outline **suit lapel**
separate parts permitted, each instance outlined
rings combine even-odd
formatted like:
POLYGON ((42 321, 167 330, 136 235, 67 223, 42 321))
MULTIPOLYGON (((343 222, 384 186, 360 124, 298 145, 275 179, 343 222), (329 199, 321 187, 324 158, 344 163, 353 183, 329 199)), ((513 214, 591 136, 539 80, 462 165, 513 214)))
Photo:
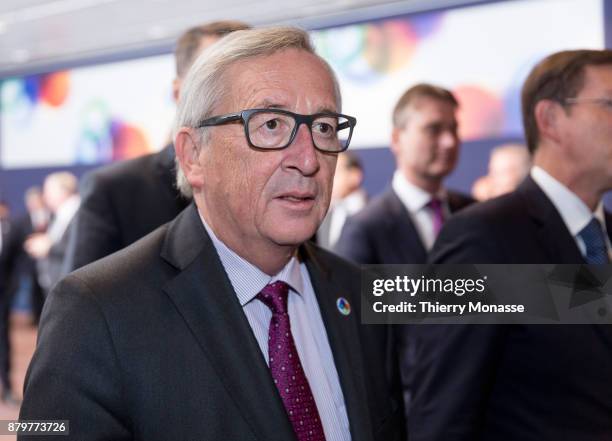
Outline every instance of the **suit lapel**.
POLYGON ((561 216, 551 201, 529 175, 518 190, 523 199, 526 209, 536 224, 537 230, 537 239, 541 245, 541 249, 548 253, 547 261, 559 263, 584 263, 584 259, 578 247, 574 238, 567 228, 561 216))
POLYGON ((366 399, 367 395, 365 387, 365 375, 362 357, 362 352, 358 330, 360 317, 357 309, 353 306, 353 312, 347 316, 342 315, 338 310, 336 303, 338 297, 345 297, 351 305, 358 305, 360 299, 351 295, 346 289, 347 283, 343 283, 334 277, 334 272, 324 266, 317 257, 313 246, 307 243, 301 249, 301 254, 306 263, 316 295, 332 352, 346 406, 353 441, 363 441, 371 439, 372 427, 366 399))
POLYGON ((201 349, 215 369, 228 394, 252 429, 257 439, 264 441, 273 440, 296 440, 279 395, 249 324, 212 243, 201 223, 194 204, 184 211, 170 227, 161 256, 182 271, 163 288, 172 301, 192 332, 201 349))
POLYGON ((387 220, 387 236, 389 245, 395 252, 398 257, 398 263, 421 263, 426 261, 427 255, 426 251, 418 233, 409 214, 399 198, 394 191, 390 189, 385 196, 385 205, 388 213, 387 220))

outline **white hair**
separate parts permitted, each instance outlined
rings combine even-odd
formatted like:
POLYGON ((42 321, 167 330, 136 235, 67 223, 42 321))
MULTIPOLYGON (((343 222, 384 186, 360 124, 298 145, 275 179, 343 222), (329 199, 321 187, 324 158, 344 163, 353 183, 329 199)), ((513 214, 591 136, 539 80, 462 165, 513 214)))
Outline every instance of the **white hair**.
MULTIPOLYGON (((230 90, 231 86, 225 82, 224 75, 233 64, 243 60, 261 56, 269 56, 282 49, 301 49, 316 56, 309 36, 307 32, 301 29, 292 27, 272 27, 237 31, 233 32, 203 51, 198 57, 185 77, 181 90, 174 126, 174 138, 182 127, 194 127, 204 119, 211 117, 214 110, 230 90)), ((177 158, 176 171, 177 187, 184 196, 192 197, 192 189, 181 169, 177 158)), ((329 72, 333 82, 336 101, 339 111, 341 107, 341 98, 339 84, 333 71, 326 61, 317 56, 329 72)), ((201 129, 199 144, 205 141, 206 131, 201 129)))

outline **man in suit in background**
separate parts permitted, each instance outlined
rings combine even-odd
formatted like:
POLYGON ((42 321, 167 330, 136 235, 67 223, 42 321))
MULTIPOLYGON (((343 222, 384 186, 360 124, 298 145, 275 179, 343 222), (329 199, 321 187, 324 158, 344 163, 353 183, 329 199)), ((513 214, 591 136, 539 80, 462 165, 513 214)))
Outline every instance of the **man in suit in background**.
POLYGON ((333 249, 340 235, 347 218, 357 213, 366 205, 367 199, 367 195, 362 186, 364 175, 363 167, 361 161, 357 155, 349 150, 338 155, 337 165, 335 173, 330 208, 317 233, 317 243, 322 247, 326 249, 333 249))
POLYGON ((38 280, 38 271, 36 267, 36 261, 28 254, 23 245, 32 234, 46 232, 50 221, 50 213, 45 204, 41 188, 35 186, 27 189, 25 193, 24 200, 27 211, 21 216, 15 219, 13 224, 19 247, 19 254, 16 265, 16 278, 15 291, 23 291, 29 300, 32 310, 34 323, 38 323, 44 300, 44 294, 38 280))
POLYGON ((79 181, 71 172, 57 172, 46 176, 43 188, 43 197, 45 204, 54 216, 46 232, 36 232, 29 236, 24 243, 24 248, 32 258, 36 260, 38 280, 46 296, 54 285, 65 275, 69 272, 65 265, 65 255, 74 217, 79 207, 80 201, 77 190, 79 181))
POLYGON ((234 32, 200 55, 186 77, 177 111, 175 146, 180 165, 178 180, 181 191, 193 194, 194 203, 173 220, 126 249, 72 273, 53 291, 43 312, 37 349, 27 375, 21 419, 70 419, 70 439, 105 440, 238 440, 255 439, 271 441, 376 440, 403 440, 403 419, 399 387, 387 380, 392 345, 385 327, 360 326, 359 269, 308 242, 328 210, 337 153, 346 148, 356 119, 340 114, 339 86, 329 65, 315 54, 306 31, 290 28, 272 28, 234 32))
MULTIPOLYGON (((610 235, 612 223, 601 202, 604 193, 612 188, 612 50, 577 50, 557 53, 546 58, 531 71, 522 89, 522 111, 527 142, 534 164, 529 176, 515 192, 467 209, 449 221, 441 233, 432 253, 435 263, 466 263, 601 264, 610 262, 610 235)), ((415 393, 410 415, 410 435, 412 440, 481 440, 510 441, 551 440, 596 441, 612 439, 612 327, 608 325, 456 325, 416 327, 422 339, 422 348, 429 357, 416 356, 419 364, 415 374, 415 393)))
POLYGON ((442 224, 453 213, 474 201, 467 196, 444 189, 443 181, 454 169, 458 159, 460 143, 456 115, 458 102, 450 91, 428 84, 419 84, 407 90, 398 101, 393 112, 393 128, 391 140, 391 149, 396 159, 397 166, 390 189, 371 201, 362 211, 347 221, 335 249, 342 256, 361 264, 397 264, 424 263, 442 224))
MULTIPOLYGON (((175 186, 174 179, 175 155, 173 145, 169 144, 160 152, 131 160, 102 167, 84 176, 81 188, 82 204, 76 218, 70 241, 66 265, 71 271, 119 250, 139 239, 159 226, 171 220, 189 204, 189 198, 180 195, 175 186)), ((192 28, 182 35, 177 44, 175 52, 176 66, 176 77, 173 82, 174 97, 178 100, 182 81, 194 60, 199 53, 222 37, 236 30, 249 28, 246 24, 236 21, 219 21, 192 28)))

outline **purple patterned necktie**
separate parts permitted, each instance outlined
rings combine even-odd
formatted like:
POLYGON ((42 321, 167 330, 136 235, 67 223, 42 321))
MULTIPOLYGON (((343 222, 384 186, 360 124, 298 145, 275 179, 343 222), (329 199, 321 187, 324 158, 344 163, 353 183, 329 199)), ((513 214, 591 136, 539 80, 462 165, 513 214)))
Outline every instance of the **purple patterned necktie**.
POLYGON ((272 315, 269 328, 269 367, 276 386, 280 394, 291 423, 299 441, 326 441, 322 425, 313 395, 301 364, 291 331, 287 305, 288 305, 288 285, 280 280, 266 286, 256 297, 272 310, 272 315))
POLYGON ((444 215, 443 210, 442 203, 440 199, 434 197, 429 201, 427 205, 430 209, 432 213, 433 219, 434 234, 437 237, 441 229, 444 222, 444 215))

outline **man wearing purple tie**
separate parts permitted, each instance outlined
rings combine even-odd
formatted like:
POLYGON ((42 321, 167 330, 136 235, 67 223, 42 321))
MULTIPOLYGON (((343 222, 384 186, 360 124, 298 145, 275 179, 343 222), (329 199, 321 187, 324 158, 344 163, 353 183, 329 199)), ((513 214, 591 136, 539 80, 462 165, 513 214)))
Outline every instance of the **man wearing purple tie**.
POLYGON ((331 68, 315 54, 306 32, 291 27, 236 31, 201 54, 183 82, 176 118, 175 135, 179 190, 193 195, 193 203, 177 218, 126 249, 70 274, 51 294, 42 319, 38 347, 27 377, 21 419, 70 419, 70 440, 253 440, 278 441, 403 440, 403 420, 400 388, 393 373, 392 346, 387 328, 360 325, 359 272, 353 265, 308 243, 328 209, 337 154, 348 147, 356 120, 341 113, 339 88, 331 68))
POLYGON ((378 197, 373 199, 363 210, 347 221, 335 249, 342 256, 361 264, 403 264, 424 263, 443 223, 450 215, 473 202, 468 196, 444 189, 443 181, 454 169, 458 159, 460 144, 456 114, 458 102, 450 91, 430 84, 418 84, 408 89, 398 101, 393 112, 393 129, 391 139, 391 149, 398 165, 392 179, 391 187, 378 197))
MULTIPOLYGON (((360 212, 347 220, 336 248, 339 254, 358 263, 367 264, 421 264, 426 262, 427 256, 444 222, 453 213, 474 202, 470 197, 444 188, 443 181, 454 169, 458 159, 460 144, 456 114, 458 103, 451 91, 429 84, 418 84, 408 89, 399 99, 393 112, 393 128, 391 140, 391 149, 396 159, 397 166, 390 188, 373 200, 360 212)), ((408 410, 411 399, 411 388, 414 362, 410 326, 398 325, 395 329, 400 357, 404 399, 408 410)))

